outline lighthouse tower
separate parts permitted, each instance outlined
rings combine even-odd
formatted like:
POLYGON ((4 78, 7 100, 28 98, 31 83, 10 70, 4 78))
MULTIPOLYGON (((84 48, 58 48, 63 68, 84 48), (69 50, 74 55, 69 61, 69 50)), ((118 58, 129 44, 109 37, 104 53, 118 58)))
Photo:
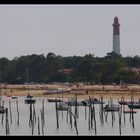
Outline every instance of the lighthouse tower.
POLYGON ((118 17, 116 17, 114 18, 113 29, 113 52, 117 53, 115 54, 120 54, 120 30, 119 29, 120 25, 118 19, 118 17))

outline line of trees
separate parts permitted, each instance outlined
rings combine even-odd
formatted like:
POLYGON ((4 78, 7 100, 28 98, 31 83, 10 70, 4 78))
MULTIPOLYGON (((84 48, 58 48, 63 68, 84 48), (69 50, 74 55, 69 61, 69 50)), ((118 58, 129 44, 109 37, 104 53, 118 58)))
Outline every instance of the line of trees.
POLYGON ((17 57, 11 60, 9 60, 6 58, 0 58, 0 82, 3 83, 19 84, 27 82, 27 66, 28 68, 28 76, 29 82, 38 82, 36 83, 45 82, 79 82, 101 83, 107 84, 105 83, 120 83, 120 81, 126 82, 129 83, 138 83, 140 79, 140 76, 138 75, 134 72, 133 71, 124 69, 126 67, 139 67, 140 65, 140 58, 139 56, 129 57, 123 57, 112 52, 107 54, 106 56, 101 58, 99 57, 93 57, 95 56, 91 54, 87 54, 84 56, 73 56, 63 57, 59 55, 57 55, 51 52, 49 52, 45 57, 42 53, 42 55, 38 55, 34 54, 30 55, 17 57), (61 73, 58 71, 61 69, 73 69, 72 73, 67 74, 61 73))

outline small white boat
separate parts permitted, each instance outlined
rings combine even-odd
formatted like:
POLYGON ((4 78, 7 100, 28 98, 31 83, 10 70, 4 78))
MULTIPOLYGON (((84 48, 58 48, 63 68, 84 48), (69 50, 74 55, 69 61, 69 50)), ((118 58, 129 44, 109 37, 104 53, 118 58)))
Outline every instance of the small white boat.
POLYGON ((70 92, 72 90, 69 88, 60 88, 52 90, 47 90, 43 93, 46 94, 54 94, 61 93, 70 92))

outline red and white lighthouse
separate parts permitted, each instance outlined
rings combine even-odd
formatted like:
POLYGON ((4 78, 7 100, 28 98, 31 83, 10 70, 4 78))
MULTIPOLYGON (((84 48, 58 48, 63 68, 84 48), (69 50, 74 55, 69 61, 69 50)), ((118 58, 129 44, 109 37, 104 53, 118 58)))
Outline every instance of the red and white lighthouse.
POLYGON ((120 25, 119 22, 118 17, 116 17, 114 18, 113 29, 113 52, 117 53, 115 54, 120 54, 120 28, 119 30, 120 25))

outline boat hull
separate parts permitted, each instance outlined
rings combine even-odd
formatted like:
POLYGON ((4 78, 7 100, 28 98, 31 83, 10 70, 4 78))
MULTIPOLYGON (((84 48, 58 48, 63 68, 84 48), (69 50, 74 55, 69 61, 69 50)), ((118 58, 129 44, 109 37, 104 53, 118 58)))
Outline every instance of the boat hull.
POLYGON ((49 103, 50 102, 57 102, 55 101, 59 102, 63 102, 59 99, 47 99, 49 103))
POLYGON ((47 90, 43 93, 46 94, 57 94, 69 92, 72 90, 70 89, 62 89, 64 90, 60 89, 55 89, 57 90, 47 90))
POLYGON ((35 99, 25 99, 25 104, 33 104, 37 101, 35 99))
POLYGON ((2 106, 0 106, 0 114, 2 114, 6 112, 6 108, 2 106))
POLYGON ((127 113, 136 113, 136 111, 132 110, 134 111, 130 110, 126 110, 122 112, 127 113))
POLYGON ((138 105, 128 104, 128 106, 131 110, 132 108, 135 109, 140 109, 140 105, 138 105))

